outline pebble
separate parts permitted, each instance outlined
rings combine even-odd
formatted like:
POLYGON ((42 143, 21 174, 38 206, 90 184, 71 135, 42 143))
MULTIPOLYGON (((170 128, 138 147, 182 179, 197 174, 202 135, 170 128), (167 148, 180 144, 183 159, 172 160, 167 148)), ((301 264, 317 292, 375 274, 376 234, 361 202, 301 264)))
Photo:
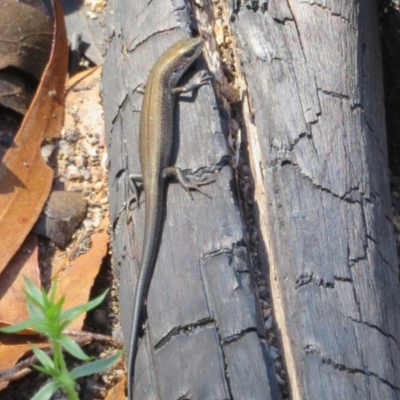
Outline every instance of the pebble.
POLYGON ((50 157, 55 147, 54 144, 45 144, 41 149, 41 153, 42 157, 46 160, 50 157))
POLYGON ((88 170, 84 169, 82 169, 81 172, 81 174, 84 180, 86 181, 90 180, 91 176, 91 174, 88 170))
POLYGON ((82 156, 78 155, 75 158, 75 164, 78 168, 82 168, 80 167, 84 166, 84 158, 82 156))
POLYGON ((64 140, 60 140, 58 144, 59 149, 62 154, 66 156, 70 156, 74 155, 74 149, 68 142, 64 140))
POLYGON ((270 329, 271 329, 273 323, 273 319, 271 314, 266 320, 264 324, 264 325, 267 330, 270 329))
POLYGON ((94 187, 95 192, 96 191, 100 191, 103 187, 103 183, 101 182, 96 182, 93 187, 94 187))
POLYGON ((69 165, 66 169, 66 175, 67 179, 71 180, 80 178, 81 177, 81 173, 80 173, 78 168, 74 165, 69 165))

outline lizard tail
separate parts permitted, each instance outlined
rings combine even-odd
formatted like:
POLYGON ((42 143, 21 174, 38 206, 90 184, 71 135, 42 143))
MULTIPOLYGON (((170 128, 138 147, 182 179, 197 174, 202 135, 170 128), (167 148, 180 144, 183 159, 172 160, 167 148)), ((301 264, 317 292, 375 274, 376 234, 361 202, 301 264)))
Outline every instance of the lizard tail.
MULTIPOLYGON (((161 232, 162 214, 162 196, 153 193, 153 196, 146 196, 145 213, 145 229, 142 256, 139 274, 136 286, 132 325, 128 359, 128 399, 133 400, 134 370, 140 330, 140 323, 144 306, 157 257, 157 250, 161 232), (150 200, 155 199, 154 203, 150 200)), ((159 187, 156 191, 162 192, 163 189, 159 187)))

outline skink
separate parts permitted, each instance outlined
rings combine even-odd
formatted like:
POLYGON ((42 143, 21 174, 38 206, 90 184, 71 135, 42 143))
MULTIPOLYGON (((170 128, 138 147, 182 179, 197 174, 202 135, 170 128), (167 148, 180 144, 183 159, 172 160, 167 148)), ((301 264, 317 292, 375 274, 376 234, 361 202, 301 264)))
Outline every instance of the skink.
MULTIPOLYGON (((139 204, 135 182, 142 182, 144 186, 145 202, 145 221, 143 247, 139 274, 136 287, 128 362, 128 400, 133 400, 134 371, 141 315, 156 260, 157 249, 159 242, 162 225, 165 183, 167 178, 173 177, 177 178, 186 191, 195 190, 202 192, 198 186, 186 177, 180 169, 169 165, 173 146, 173 119, 174 103, 176 94, 193 90, 210 80, 210 76, 203 72, 198 74, 195 82, 183 87, 176 87, 180 78, 188 68, 200 55, 204 44, 201 38, 182 39, 170 48, 157 60, 150 73, 144 94, 140 119, 140 142, 139 147, 142 175, 130 175, 131 185, 134 194, 128 203, 134 200, 139 204)), ((200 184, 209 183, 202 180, 200 184)))

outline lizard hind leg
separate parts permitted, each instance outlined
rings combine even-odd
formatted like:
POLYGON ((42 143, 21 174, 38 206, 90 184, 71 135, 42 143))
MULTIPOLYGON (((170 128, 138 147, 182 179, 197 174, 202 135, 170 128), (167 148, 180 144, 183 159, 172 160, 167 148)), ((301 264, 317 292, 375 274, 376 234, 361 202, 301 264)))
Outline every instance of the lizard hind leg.
POLYGON ((137 186, 137 182, 141 183, 143 182, 143 178, 141 174, 130 174, 128 177, 129 187, 132 194, 127 201, 124 202, 122 210, 124 210, 124 209, 128 212, 132 203, 136 202, 137 206, 137 208, 140 208, 139 199, 140 201, 140 194, 137 186))
POLYGON ((192 190, 197 191, 211 199, 213 198, 199 187, 216 181, 214 179, 206 177, 200 178, 202 179, 197 180, 187 177, 181 169, 177 167, 168 167, 163 169, 163 174, 164 178, 176 178, 187 193, 188 193, 193 201, 193 197, 191 191, 192 190))

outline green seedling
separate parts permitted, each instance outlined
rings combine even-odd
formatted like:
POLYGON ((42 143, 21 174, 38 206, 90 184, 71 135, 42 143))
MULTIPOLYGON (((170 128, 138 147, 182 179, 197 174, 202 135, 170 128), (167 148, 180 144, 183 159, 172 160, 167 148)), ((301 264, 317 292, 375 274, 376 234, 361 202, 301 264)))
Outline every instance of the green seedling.
POLYGON ((54 282, 48 294, 44 289, 40 289, 31 281, 25 277, 26 286, 25 295, 29 319, 12 326, 0 328, 0 332, 7 333, 16 333, 28 328, 47 336, 53 350, 52 358, 43 351, 34 345, 30 344, 34 353, 41 365, 33 366, 38 370, 49 375, 52 378, 31 400, 48 400, 60 387, 66 392, 70 400, 79 400, 78 394, 75 389, 76 379, 106 370, 118 361, 122 355, 122 351, 111 357, 91 362, 93 358, 87 355, 75 341, 62 333, 67 326, 82 314, 98 306, 106 297, 108 290, 93 300, 87 303, 65 310, 61 310, 66 297, 61 297, 56 303, 55 299, 56 295, 57 281, 54 282), (76 358, 87 363, 68 372, 63 353, 63 349, 76 358))

